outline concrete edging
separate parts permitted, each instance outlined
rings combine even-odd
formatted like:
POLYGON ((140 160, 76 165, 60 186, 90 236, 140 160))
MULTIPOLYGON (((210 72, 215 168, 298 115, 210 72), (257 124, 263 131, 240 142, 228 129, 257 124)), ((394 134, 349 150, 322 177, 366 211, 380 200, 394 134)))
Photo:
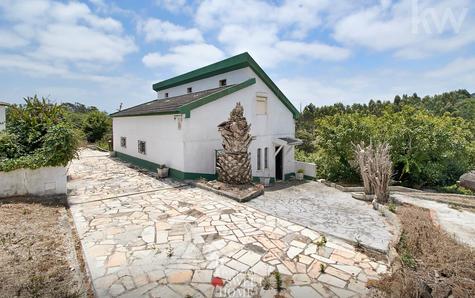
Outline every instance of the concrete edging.
POLYGON ((205 190, 210 191, 219 195, 221 195, 234 200, 240 203, 242 203, 246 202, 263 194, 264 190, 262 189, 258 191, 256 191, 248 195, 242 197, 238 197, 233 194, 232 193, 221 190, 216 189, 205 184, 199 181, 190 181, 190 184, 194 186, 205 190))

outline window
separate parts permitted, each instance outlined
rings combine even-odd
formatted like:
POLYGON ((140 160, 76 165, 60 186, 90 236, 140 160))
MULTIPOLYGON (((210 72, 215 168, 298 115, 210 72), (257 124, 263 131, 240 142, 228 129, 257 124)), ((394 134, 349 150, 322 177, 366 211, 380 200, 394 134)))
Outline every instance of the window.
POLYGON ((192 87, 188 87, 187 89, 187 93, 192 93, 192 87))
POLYGON ((223 79, 219 81, 219 86, 222 87, 227 85, 227 80, 225 79, 223 79))
POLYGON ((257 170, 261 170, 261 148, 258 148, 257 151, 257 170))
POLYGON ((257 96, 256 99, 256 114, 259 115, 266 115, 267 113, 267 97, 259 96, 257 96))
POLYGON ((121 137, 120 140, 120 146, 124 148, 126 148, 126 137, 121 137))
POLYGON ((146 142, 144 141, 139 140, 138 143, 138 152, 145 155, 146 153, 146 142))
POLYGON ((266 169, 270 168, 268 166, 268 147, 265 147, 264 150, 264 168, 266 169))
POLYGON ((169 92, 165 93, 164 97, 167 98, 169 97, 169 93, 167 93, 169 92))

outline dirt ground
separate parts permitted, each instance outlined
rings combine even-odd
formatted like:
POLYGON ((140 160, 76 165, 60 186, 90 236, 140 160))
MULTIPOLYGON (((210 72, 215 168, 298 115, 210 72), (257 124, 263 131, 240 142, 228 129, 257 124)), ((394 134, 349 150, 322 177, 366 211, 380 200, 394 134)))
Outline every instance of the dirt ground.
POLYGON ((12 198, 10 199, 0 199, 0 297, 88 297, 92 295, 84 270, 84 265, 80 251, 79 243, 63 198, 50 198, 46 199, 32 198, 12 198))
POLYGON ((411 196, 417 198, 425 199, 430 200, 452 204, 456 206, 466 207, 466 208, 475 210, 475 196, 463 195, 452 194, 436 193, 405 193, 405 195, 411 196))
POLYGON ((427 209, 411 206, 399 206, 396 212, 402 224, 402 234, 397 249, 399 256, 399 268, 376 284, 377 287, 391 297, 475 297, 475 252, 467 246, 459 244, 446 233, 434 225, 427 209))

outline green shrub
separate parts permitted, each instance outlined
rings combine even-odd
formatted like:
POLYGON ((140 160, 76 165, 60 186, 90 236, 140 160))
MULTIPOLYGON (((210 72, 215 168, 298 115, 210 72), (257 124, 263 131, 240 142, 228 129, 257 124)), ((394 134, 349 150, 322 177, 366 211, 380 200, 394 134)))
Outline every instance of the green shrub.
POLYGON ((22 151, 20 145, 19 146, 19 141, 16 135, 6 132, 0 132, 0 160, 16 158, 20 156, 22 151))
POLYGON ((33 169, 46 166, 65 166, 69 161, 75 157, 78 147, 78 140, 77 131, 66 121, 62 121, 64 118, 64 109, 44 99, 40 100, 36 97, 30 97, 25 99, 26 103, 23 105, 15 105, 9 108, 7 115, 8 119, 6 132, 0 134, 0 171, 10 171, 21 168, 29 168, 33 169))
POLYGON ((8 107, 7 118, 7 131, 15 135, 18 139, 18 144, 26 154, 33 152, 42 146, 42 138, 47 132, 49 128, 60 123, 65 120, 65 111, 62 107, 55 104, 51 104, 47 99, 43 98, 40 100, 36 95, 33 97, 29 97, 25 98, 25 104, 21 105, 13 105, 8 107))
POLYGON ((111 121, 106 113, 95 110, 96 111, 89 112, 86 116, 84 120, 83 126, 83 130, 86 136, 87 142, 95 142, 101 140, 104 136, 110 129, 111 125, 111 121))
POLYGON ((417 187, 428 185, 449 185, 455 183, 462 174, 475 166, 475 137, 469 121, 448 115, 436 116, 426 111, 409 106, 403 106, 400 112, 395 112, 388 108, 380 117, 370 114, 363 115, 358 113, 342 114, 337 114, 317 119, 315 125, 315 153, 309 154, 297 151, 297 158, 304 161, 311 161, 317 164, 317 176, 331 180, 350 182, 359 181, 359 174, 355 166, 353 145, 362 141, 387 142, 391 145, 391 156, 394 166, 396 180, 401 180, 405 185, 417 187))

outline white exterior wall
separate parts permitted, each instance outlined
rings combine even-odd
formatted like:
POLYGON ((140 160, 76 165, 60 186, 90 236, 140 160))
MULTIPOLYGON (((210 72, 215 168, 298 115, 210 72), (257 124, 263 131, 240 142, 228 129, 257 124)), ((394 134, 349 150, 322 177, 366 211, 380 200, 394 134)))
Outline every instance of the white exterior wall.
POLYGON ((165 93, 168 93, 170 97, 182 95, 187 93, 187 88, 192 86, 192 92, 196 92, 211 89, 220 87, 218 82, 223 79, 227 79, 227 85, 238 84, 250 78, 253 73, 250 68, 243 68, 237 70, 204 79, 192 82, 182 85, 170 88, 163 90, 157 92, 157 98, 161 99, 165 97, 165 93))
POLYGON ((0 105, 0 131, 4 130, 6 126, 6 107, 2 105, 0 105))
POLYGON ((45 168, 33 169, 19 169, 8 172, 0 172, 0 197, 5 197, 25 195, 38 195, 36 196, 66 194, 67 192, 67 169, 64 167, 43 167, 45 168))
POLYGON ((152 116, 129 117, 113 117, 113 141, 114 151, 120 152, 128 155, 159 164, 165 164, 170 167, 178 170, 183 171, 184 167, 183 134, 183 128, 178 129, 178 120, 174 119, 174 115, 150 115, 152 116), (146 153, 145 155, 138 152, 138 140, 146 141, 146 153), (121 147, 120 140, 121 137, 126 137, 127 141, 126 148, 121 147))
POLYGON ((316 164, 312 163, 297 161, 295 161, 295 171, 299 171, 297 170, 302 169, 304 170, 304 175, 307 176, 315 178, 316 176, 316 164))
MULTIPOLYGON (((217 125, 228 119, 230 111, 234 108, 237 102, 241 102, 244 108, 245 117, 251 125, 251 133, 254 138, 250 146, 253 176, 275 177, 275 164, 273 139, 280 137, 294 137, 295 127, 293 115, 259 77, 249 68, 244 69, 249 75, 240 82, 253 77, 257 79, 255 84, 212 102, 191 111, 191 118, 184 119, 185 165, 185 172, 215 174, 215 150, 222 149, 221 142, 221 137, 217 129, 217 125), (269 169, 257 170, 257 148, 262 148, 262 169, 264 165, 264 147, 269 147, 269 169), (256 115, 256 96, 258 94, 267 96, 267 115, 256 115)), ((294 172, 294 151, 292 146, 284 146, 283 151, 283 174, 294 172)))

